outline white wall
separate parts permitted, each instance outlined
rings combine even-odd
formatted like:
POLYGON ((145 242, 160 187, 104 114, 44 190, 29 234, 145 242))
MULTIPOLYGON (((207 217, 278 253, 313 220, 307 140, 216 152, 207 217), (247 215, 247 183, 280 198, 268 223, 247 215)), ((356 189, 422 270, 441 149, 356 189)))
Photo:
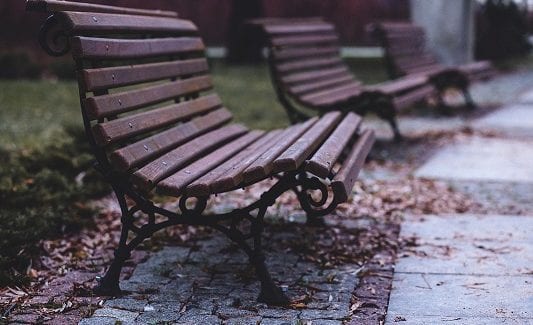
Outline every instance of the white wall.
POLYGON ((411 18, 413 22, 425 28, 428 40, 427 46, 434 52, 443 63, 450 64, 458 64, 472 61, 473 57, 474 41, 474 0, 411 0, 411 18))

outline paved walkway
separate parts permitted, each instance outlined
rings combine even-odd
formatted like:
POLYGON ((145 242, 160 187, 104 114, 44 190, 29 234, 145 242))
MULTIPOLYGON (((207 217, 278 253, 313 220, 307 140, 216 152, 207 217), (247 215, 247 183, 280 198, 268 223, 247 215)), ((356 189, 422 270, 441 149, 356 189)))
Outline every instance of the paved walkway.
MULTIPOLYGON (((533 215, 463 215, 425 216, 407 216, 400 234, 404 246, 396 265, 386 322, 408 324, 533 324, 533 215)), ((442 149, 414 173, 416 177, 444 180, 461 191, 467 191, 474 195, 499 204, 508 204, 510 212, 516 206, 531 213, 533 204, 533 89, 520 97, 517 103, 506 106, 471 123, 473 130, 494 133, 492 137, 476 136, 461 140, 442 149)))
MULTIPOLYGON (((351 297, 358 280, 356 275, 361 266, 354 264, 347 264, 334 269, 322 269, 309 262, 301 261, 297 254, 289 250, 281 251, 282 245, 273 245, 269 243, 285 243, 295 240, 300 240, 305 234, 295 230, 287 232, 277 232, 271 236, 266 244, 268 252, 267 264, 274 278, 282 280, 289 295, 296 298, 300 297, 305 308, 288 309, 272 307, 256 302, 259 286, 244 254, 224 237, 217 233, 195 242, 193 247, 174 246, 165 248, 151 256, 147 261, 138 265, 130 279, 121 281, 121 288, 129 293, 123 297, 107 300, 102 308, 96 310, 92 317, 82 320, 79 324, 86 325, 115 324, 119 321, 123 324, 264 324, 268 325, 291 324, 296 320, 309 321, 313 324, 340 325, 350 316, 351 297)), ((369 225, 352 222, 343 225, 356 231, 369 225)), ((299 229, 306 228, 300 224, 299 229)))

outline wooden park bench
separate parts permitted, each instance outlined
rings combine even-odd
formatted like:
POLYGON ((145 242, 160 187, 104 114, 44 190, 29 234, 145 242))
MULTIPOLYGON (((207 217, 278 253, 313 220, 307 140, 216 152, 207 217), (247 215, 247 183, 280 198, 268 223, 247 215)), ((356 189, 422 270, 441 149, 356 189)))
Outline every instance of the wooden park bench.
POLYGON ((449 88, 456 88, 462 92, 467 106, 473 108, 475 106, 468 89, 471 82, 488 79, 495 74, 495 69, 489 61, 481 61, 450 67, 444 65, 438 61, 436 57, 426 46, 426 36, 423 28, 409 22, 385 22, 381 23, 374 23, 368 26, 368 30, 374 38, 378 40, 385 51, 385 60, 388 73, 391 79, 408 76, 427 76, 438 91, 439 105, 446 107, 442 94, 449 88))
POLYGON ((286 110, 292 123, 303 121, 308 117, 297 105, 316 110, 321 113, 338 110, 345 112, 350 111, 363 115, 370 111, 375 113, 391 125, 396 139, 401 139, 396 120, 396 112, 424 99, 433 93, 434 89, 425 76, 409 77, 366 87, 351 73, 349 68, 340 57, 339 39, 334 26, 320 18, 276 18, 251 20, 252 24, 258 25, 263 29, 268 46, 269 62, 272 83, 280 102, 286 110))
POLYGON ((71 52, 76 65, 83 122, 88 140, 94 152, 97 168, 112 186, 122 210, 122 232, 114 260, 94 291, 102 296, 120 294, 119 279, 121 268, 133 249, 158 230, 177 224, 209 226, 225 234, 247 254, 261 283, 261 291, 258 300, 270 304, 287 304, 288 300, 270 277, 262 251, 261 238, 266 211, 284 191, 294 191, 309 219, 319 220, 349 198, 354 183, 374 140, 373 132, 360 130, 361 118, 353 113, 332 112, 283 129, 270 131, 250 130, 243 125, 230 123, 232 116, 212 89, 212 82, 204 52, 205 48, 195 25, 171 12, 133 9, 50 0, 27 0, 27 10, 51 13, 40 31, 39 42, 49 54, 56 56, 71 52), (226 213, 206 212, 207 202, 214 194, 238 190, 269 178, 277 180, 255 203, 226 213), (170 211, 151 201, 154 192, 179 198, 179 211, 170 211))

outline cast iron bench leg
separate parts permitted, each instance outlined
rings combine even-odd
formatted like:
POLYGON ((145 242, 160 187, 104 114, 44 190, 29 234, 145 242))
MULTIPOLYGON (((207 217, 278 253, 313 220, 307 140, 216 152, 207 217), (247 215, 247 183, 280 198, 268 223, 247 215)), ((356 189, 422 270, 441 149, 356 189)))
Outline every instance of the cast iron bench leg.
POLYGON ((138 234, 128 245, 127 243, 130 225, 133 220, 132 216, 128 208, 124 194, 116 188, 114 190, 120 205, 122 214, 121 221, 122 225, 121 234, 119 245, 115 251, 114 258, 110 266, 103 277, 98 279, 98 284, 93 289, 94 294, 102 296, 119 296, 122 292, 119 285, 120 278, 120 274, 125 262, 130 256, 131 252, 139 243, 143 241, 147 234, 142 235, 138 234))
POLYGON ((468 88, 468 87, 461 89, 463 96, 464 96, 465 104, 466 107, 471 110, 475 109, 477 107, 472 97, 468 88))
POLYGON ((248 256, 250 262, 254 267, 257 277, 261 284, 261 290, 257 300, 270 305, 284 306, 290 303, 289 299, 273 281, 265 263, 265 257, 262 251, 261 237, 263 232, 264 224, 264 216, 269 205, 268 204, 259 208, 255 217, 249 214, 243 216, 239 216, 233 219, 229 227, 218 225, 213 225, 214 228, 224 233, 230 239, 238 245, 248 256), (249 234, 244 233, 239 229, 239 225, 243 220, 247 220, 251 223, 249 234), (253 245, 247 243, 248 239, 252 239, 253 245))
POLYGON ((394 141, 399 142, 403 140, 403 136, 401 134, 397 124, 396 113, 395 107, 392 103, 380 101, 379 103, 376 103, 376 114, 381 118, 388 122, 393 132, 394 136, 394 141))

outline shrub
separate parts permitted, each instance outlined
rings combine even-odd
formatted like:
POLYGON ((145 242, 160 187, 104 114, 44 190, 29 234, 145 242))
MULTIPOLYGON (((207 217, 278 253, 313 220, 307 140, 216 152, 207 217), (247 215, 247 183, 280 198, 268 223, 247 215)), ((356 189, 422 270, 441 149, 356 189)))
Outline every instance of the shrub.
POLYGON ((21 78, 32 79, 37 78, 40 74, 41 70, 38 65, 31 61, 27 54, 14 52, 10 52, 8 53, 0 53, 0 79, 17 79, 21 78))
POLYGON ((89 147, 80 129, 71 129, 66 132, 68 136, 56 139, 50 144, 35 150, 12 150, 0 149, 0 201, 2 205, 0 212, 0 279, 0 286, 26 283, 25 271, 30 264, 31 259, 39 253, 39 241, 45 238, 50 238, 67 232, 74 231, 90 223, 92 211, 80 202, 105 194, 110 189, 91 167, 93 158, 89 153, 89 147))
POLYGON ((71 59, 64 59, 62 60, 56 60, 49 65, 49 69, 51 73, 61 80, 72 80, 76 79, 76 72, 75 74, 76 69, 74 64, 71 59))

